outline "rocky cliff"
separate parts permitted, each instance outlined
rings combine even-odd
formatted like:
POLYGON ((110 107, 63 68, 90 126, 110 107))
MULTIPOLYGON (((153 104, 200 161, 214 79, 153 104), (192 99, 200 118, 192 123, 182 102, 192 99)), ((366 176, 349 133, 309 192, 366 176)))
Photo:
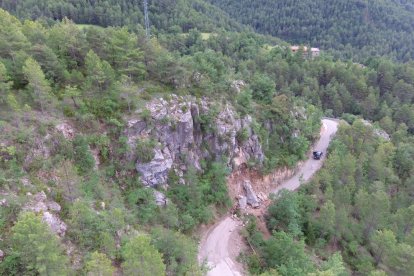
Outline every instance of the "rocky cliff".
POLYGON ((261 163, 265 159, 258 137, 252 129, 252 118, 248 116, 240 118, 230 104, 224 104, 219 106, 204 99, 196 99, 192 97, 182 97, 173 95, 168 99, 160 98, 147 103, 145 108, 137 111, 135 116, 128 118, 125 133, 131 150, 128 157, 132 160, 137 160, 135 166, 140 175, 143 185, 152 187, 166 184, 169 171, 174 170, 181 178, 189 166, 194 166, 197 170, 201 170, 201 161, 206 160, 222 160, 233 170, 250 160, 261 163), (144 156, 143 152, 150 153, 150 157, 144 156))

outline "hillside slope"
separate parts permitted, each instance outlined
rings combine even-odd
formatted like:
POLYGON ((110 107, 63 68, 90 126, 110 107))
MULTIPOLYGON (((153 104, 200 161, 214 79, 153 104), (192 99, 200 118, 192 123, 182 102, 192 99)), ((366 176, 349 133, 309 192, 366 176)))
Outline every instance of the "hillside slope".
POLYGON ((292 0, 261 0, 257 1, 237 0, 206 0, 221 8, 241 23, 249 25, 259 32, 279 37, 293 43, 308 44, 326 49, 332 48, 338 51, 342 57, 366 58, 370 56, 388 55, 401 60, 406 61, 414 57, 412 49, 414 45, 414 18, 413 5, 407 1, 386 0, 378 1, 369 0, 365 1, 356 0, 346 1, 335 0, 331 1, 315 0, 296 1, 292 0))
MULTIPOLYGON (((143 13, 143 1, 139 0, 100 0, 96 1, 86 0, 77 0, 73 1, 63 0, 25 0, 21 1, 3 0, 0 3, 0 7, 8 11, 22 19, 36 19, 41 17, 45 17, 49 19, 60 20, 66 17, 79 24, 90 24, 104 26, 128 26, 134 29, 138 23, 143 25, 144 18, 143 13)), ((223 12, 219 9, 201 0, 192 1, 184 0, 180 0, 170 1, 164 0, 162 1, 149 1, 150 20, 152 25, 161 30, 173 30, 178 28, 185 32, 193 28, 208 32, 220 28, 224 28, 228 30, 241 30, 245 28, 230 18, 223 12)))

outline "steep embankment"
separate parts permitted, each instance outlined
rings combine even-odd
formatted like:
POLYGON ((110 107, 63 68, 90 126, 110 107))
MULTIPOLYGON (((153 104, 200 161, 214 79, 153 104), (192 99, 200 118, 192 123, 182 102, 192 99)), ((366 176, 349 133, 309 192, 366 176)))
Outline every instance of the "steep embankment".
MULTIPOLYGON (((211 269, 208 274, 209 276, 236 275, 234 276, 242 275, 242 270, 241 265, 237 263, 236 258, 239 252, 234 247, 241 243, 238 232, 241 228, 240 222, 232 219, 229 215, 210 228, 205 234, 200 245, 198 258, 200 262, 206 260, 211 269)), ((322 166, 324 159, 320 160, 313 160, 311 156, 301 167, 293 177, 279 185, 272 193, 276 193, 282 189, 295 190, 303 183, 311 178, 313 174, 317 172, 322 166)), ((320 137, 314 148, 321 151, 326 152, 330 142, 337 130, 338 122, 330 119, 324 119, 320 137)))

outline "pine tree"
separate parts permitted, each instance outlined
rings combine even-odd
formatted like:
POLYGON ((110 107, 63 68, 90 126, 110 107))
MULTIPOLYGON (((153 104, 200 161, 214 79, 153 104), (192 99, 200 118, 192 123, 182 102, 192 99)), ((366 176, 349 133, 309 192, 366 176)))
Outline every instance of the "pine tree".
POLYGON ((58 239, 51 231, 46 224, 42 221, 40 217, 33 213, 30 212, 21 214, 16 224, 12 229, 12 244, 14 253, 18 255, 21 261, 21 264, 27 272, 32 271, 41 275, 54 275, 58 276, 67 274, 67 257, 64 253, 58 239))
POLYGON ((9 77, 7 73, 7 70, 3 63, 0 60, 0 103, 5 102, 6 100, 7 95, 10 90, 11 84, 11 82, 9 82, 9 77))
POLYGON ((28 58, 25 63, 23 67, 23 72, 28 82, 28 88, 33 97, 35 102, 39 104, 42 114, 49 106, 52 102, 51 88, 48 81, 45 78, 45 76, 39 64, 32 58, 28 58))
POLYGON ((106 255, 95 251, 92 254, 89 261, 86 263, 86 267, 87 275, 90 276, 112 276, 114 272, 114 268, 112 267, 111 260, 107 258, 107 256, 106 255))
POLYGON ((162 256, 150 243, 149 237, 141 235, 133 238, 125 245, 122 251, 125 262, 122 265, 123 271, 125 275, 137 275, 146 276, 165 275, 165 271, 166 269, 165 265, 162 261, 162 256))

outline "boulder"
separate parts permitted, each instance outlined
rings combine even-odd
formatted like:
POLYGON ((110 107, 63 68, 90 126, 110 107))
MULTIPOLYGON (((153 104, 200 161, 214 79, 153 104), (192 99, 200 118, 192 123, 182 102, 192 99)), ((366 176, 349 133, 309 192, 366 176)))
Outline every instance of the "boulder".
POLYGON ((245 196, 241 196, 238 200, 239 207, 241 210, 245 210, 247 206, 247 198, 245 196))
POLYGON ((4 199, 0 199, 0 206, 8 206, 8 202, 7 199, 3 198, 4 199))
POLYGON ((161 206, 163 206, 167 205, 167 199, 165 195, 165 194, 162 193, 156 190, 154 190, 154 194, 155 200, 156 205, 161 206))
POLYGON ((49 201, 48 203, 47 201, 47 206, 48 210, 50 210, 56 212, 60 212, 61 210, 61 206, 57 203, 53 201, 49 201))
POLYGON ((254 208, 258 208, 259 206, 259 201, 253 189, 250 181, 246 180, 243 183, 243 187, 245 191, 247 200, 247 204, 248 204, 254 208))
POLYGON ((1 249, 0 251, 0 262, 3 260, 5 255, 3 251, 1 249))
POLYGON ((67 229, 67 227, 65 223, 56 215, 49 212, 44 212, 42 218, 43 221, 48 224, 53 233, 60 235, 58 236, 64 236, 67 229))

